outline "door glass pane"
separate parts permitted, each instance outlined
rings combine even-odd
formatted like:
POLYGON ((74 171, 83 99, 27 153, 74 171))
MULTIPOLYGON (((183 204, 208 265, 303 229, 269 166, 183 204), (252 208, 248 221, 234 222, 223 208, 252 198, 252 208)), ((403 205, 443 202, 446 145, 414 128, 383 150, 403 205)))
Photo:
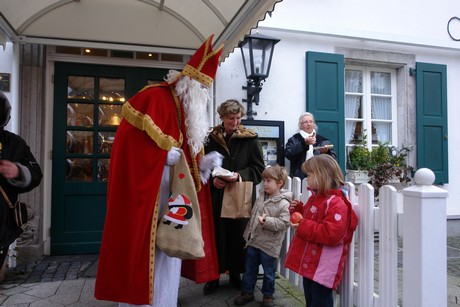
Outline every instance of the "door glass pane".
POLYGON ((120 123, 122 116, 121 114, 122 110, 122 105, 99 105, 99 126, 118 126, 120 123))
POLYGON ((68 87, 67 91, 69 99, 75 99, 92 100, 94 97, 94 77, 74 76, 68 76, 68 87))
POLYGON ((98 153, 101 154, 111 154, 112 146, 115 136, 115 132, 99 132, 98 135, 98 153))
POLYGON ((99 159, 98 162, 98 174, 97 172, 98 181, 103 182, 107 181, 108 179, 108 172, 110 161, 110 159, 99 159))
POLYGON ((66 142, 67 146, 67 154, 93 154, 93 133, 90 131, 81 131, 67 130, 67 138, 66 142))
POLYGON ((152 80, 148 80, 147 83, 147 85, 153 85, 162 83, 164 81, 152 80))
POLYGON ((112 102, 125 102, 125 80, 120 78, 99 78, 99 99, 103 101, 112 102))
POLYGON ((391 75, 390 73, 378 72, 371 72, 371 93, 374 94, 383 94, 390 95, 391 93, 391 75))
POLYGON ((66 181, 83 181, 87 182, 92 181, 92 174, 93 168, 92 163, 92 159, 72 158, 68 158, 66 161, 66 181))
POLYGON ((92 127, 94 122, 94 111, 93 113, 94 108, 92 104, 80 103, 67 103, 67 126, 75 126, 88 127, 92 127))

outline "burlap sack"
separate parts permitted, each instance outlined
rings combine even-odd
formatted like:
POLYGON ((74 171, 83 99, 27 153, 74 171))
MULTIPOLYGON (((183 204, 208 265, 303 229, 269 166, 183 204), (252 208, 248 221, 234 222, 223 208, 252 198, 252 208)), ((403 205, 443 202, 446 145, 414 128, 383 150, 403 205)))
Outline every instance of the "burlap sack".
POLYGON ((169 212, 159 219, 159 221, 156 238, 156 245, 169 256, 184 259, 196 259, 205 257, 204 248, 204 242, 202 237, 200 209, 194 183, 183 151, 181 151, 180 160, 174 165, 171 168, 170 180, 171 184, 171 195, 168 202, 169 208, 169 212))

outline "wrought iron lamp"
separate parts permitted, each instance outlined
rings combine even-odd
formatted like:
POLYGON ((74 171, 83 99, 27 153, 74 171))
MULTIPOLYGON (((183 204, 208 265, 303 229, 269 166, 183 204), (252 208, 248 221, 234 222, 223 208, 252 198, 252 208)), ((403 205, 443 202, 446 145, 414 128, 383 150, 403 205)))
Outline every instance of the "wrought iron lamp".
POLYGON ((245 37, 245 39, 238 45, 241 49, 247 82, 247 85, 242 87, 245 90, 247 90, 247 99, 242 101, 247 103, 247 119, 252 121, 253 117, 252 103, 259 104, 259 94, 262 89, 262 82, 267 78, 269 74, 274 47, 274 45, 281 40, 274 38, 258 34, 254 34, 245 37))

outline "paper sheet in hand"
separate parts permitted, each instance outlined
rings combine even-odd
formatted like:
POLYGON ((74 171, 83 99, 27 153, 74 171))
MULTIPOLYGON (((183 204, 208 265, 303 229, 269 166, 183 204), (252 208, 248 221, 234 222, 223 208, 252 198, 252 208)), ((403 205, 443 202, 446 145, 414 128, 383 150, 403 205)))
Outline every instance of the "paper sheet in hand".
POLYGON ((234 175, 234 172, 232 172, 219 166, 218 166, 213 169, 212 174, 213 177, 230 177, 234 175))

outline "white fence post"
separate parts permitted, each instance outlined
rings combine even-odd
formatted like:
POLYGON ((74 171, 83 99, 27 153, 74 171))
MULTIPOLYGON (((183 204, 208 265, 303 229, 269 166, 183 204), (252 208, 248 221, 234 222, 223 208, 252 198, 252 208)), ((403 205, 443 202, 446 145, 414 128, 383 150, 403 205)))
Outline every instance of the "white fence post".
POLYGON ((374 188, 369 184, 361 184, 358 189, 359 213, 358 236, 359 240, 358 255, 358 278, 357 301, 357 306, 362 307, 367 306, 365 307, 373 306, 374 280, 374 208, 374 188))
POLYGON ((379 189, 380 198, 379 203, 379 221, 380 219, 379 238, 379 295, 378 306, 385 307, 398 305, 398 293, 397 288, 398 284, 397 273, 397 251, 398 247, 397 240, 397 191, 393 186, 385 185, 379 189))
MULTIPOLYGON (((347 260, 345 266, 341 283, 337 291, 340 297, 340 307, 353 307, 353 301, 354 267, 354 247, 356 232, 355 233, 349 247, 347 260)), ((347 183, 347 188, 349 195, 349 199, 353 206, 354 211, 358 206, 355 207, 356 197, 354 184, 350 183, 347 183)), ((334 305, 337 306, 337 304, 334 305)))
POLYGON ((447 306, 447 263, 446 240, 446 200, 448 192, 432 185, 436 176, 431 170, 423 168, 417 171, 414 177, 415 185, 403 190, 404 207, 403 240, 403 305, 416 307, 441 306, 447 306))

